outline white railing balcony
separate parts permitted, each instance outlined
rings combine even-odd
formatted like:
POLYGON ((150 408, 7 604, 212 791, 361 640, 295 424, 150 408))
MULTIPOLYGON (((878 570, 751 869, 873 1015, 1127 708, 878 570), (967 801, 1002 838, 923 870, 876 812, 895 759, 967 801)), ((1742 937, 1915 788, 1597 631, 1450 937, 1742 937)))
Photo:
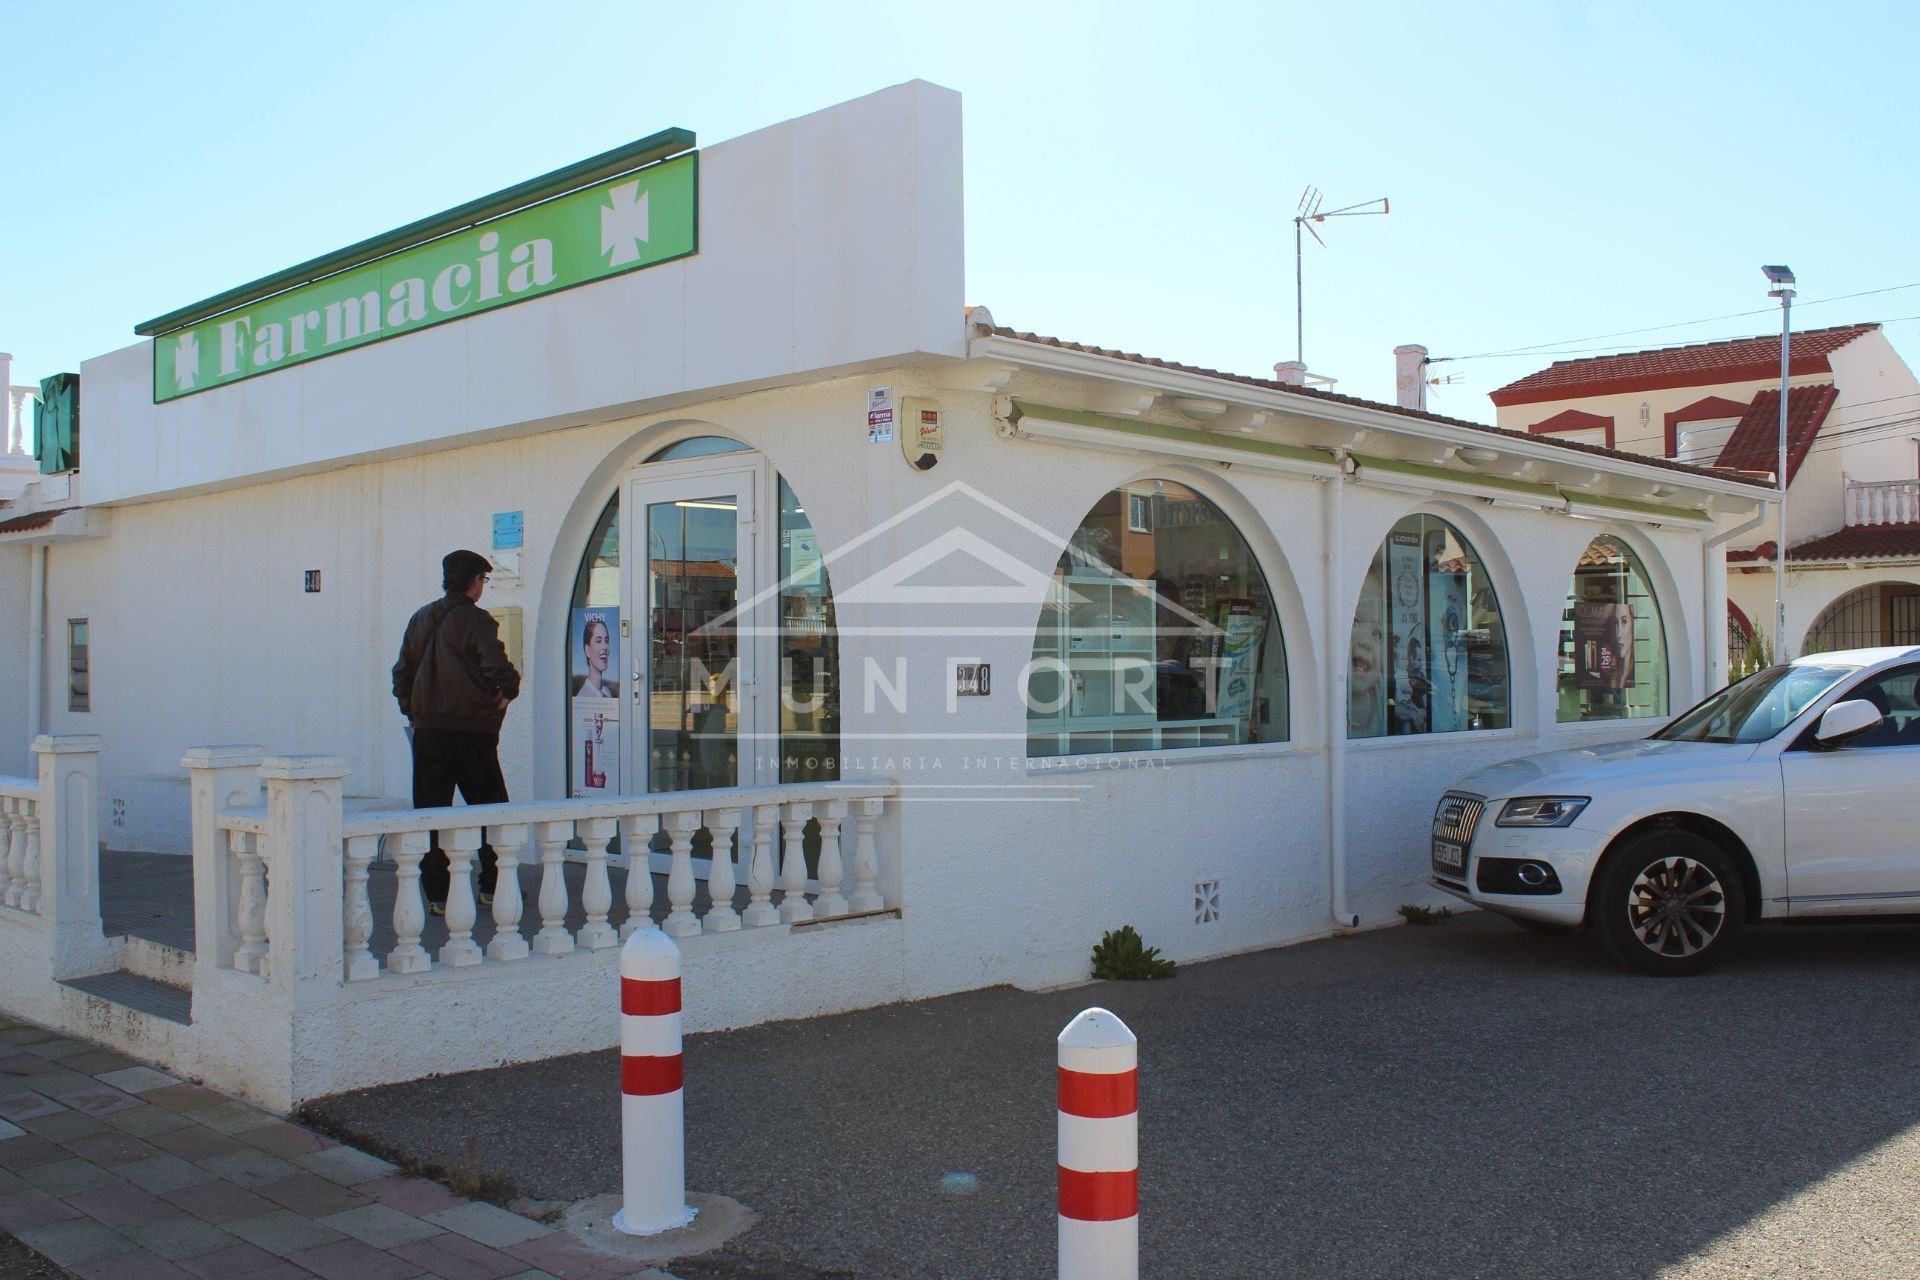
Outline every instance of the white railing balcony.
POLYGON ((0 776, 0 906, 36 916, 40 909, 42 870, 39 827, 40 788, 37 779, 0 776))
POLYGON ((1849 478, 1846 482, 1846 523, 1850 526, 1864 526, 1920 522, 1920 479, 1881 481, 1856 481, 1849 478))

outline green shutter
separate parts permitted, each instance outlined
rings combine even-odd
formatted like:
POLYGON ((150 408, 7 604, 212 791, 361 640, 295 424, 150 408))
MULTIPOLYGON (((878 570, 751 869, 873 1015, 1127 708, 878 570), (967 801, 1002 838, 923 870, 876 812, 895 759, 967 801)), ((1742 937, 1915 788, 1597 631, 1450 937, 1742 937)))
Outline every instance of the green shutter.
POLYGON ((79 398, 79 379, 77 374, 61 372, 41 381, 39 398, 35 412, 35 455, 39 462, 39 472, 48 475, 76 470, 78 465, 79 398))

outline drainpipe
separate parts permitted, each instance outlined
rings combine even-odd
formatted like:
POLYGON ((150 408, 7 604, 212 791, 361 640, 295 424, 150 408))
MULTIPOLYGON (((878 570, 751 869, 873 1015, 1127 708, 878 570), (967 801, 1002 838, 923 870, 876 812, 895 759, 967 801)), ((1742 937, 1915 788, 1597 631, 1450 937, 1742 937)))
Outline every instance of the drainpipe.
POLYGON ((1705 694, 1723 688, 1726 682, 1726 614, 1727 574, 1724 547, 1727 542, 1762 525, 1768 514, 1764 502, 1752 519, 1716 534, 1703 543, 1703 576, 1705 600, 1705 694))
POLYGON ((45 649, 46 581, 48 546, 42 542, 30 548, 30 570, 27 667, 27 724, 29 741, 44 731, 43 710, 45 683, 45 649))
POLYGON ((1342 559, 1345 477, 1354 465, 1346 451, 1339 451, 1339 470, 1329 479, 1324 501, 1325 523, 1323 542, 1325 548, 1324 595, 1327 624, 1323 632, 1328 636, 1326 666, 1332 678, 1323 682, 1328 692, 1325 719, 1327 738, 1327 797, 1332 918, 1337 928, 1357 928, 1358 920, 1347 904, 1346 861, 1346 805, 1347 714, 1349 675, 1348 651, 1351 616, 1343 613, 1340 579, 1342 559))

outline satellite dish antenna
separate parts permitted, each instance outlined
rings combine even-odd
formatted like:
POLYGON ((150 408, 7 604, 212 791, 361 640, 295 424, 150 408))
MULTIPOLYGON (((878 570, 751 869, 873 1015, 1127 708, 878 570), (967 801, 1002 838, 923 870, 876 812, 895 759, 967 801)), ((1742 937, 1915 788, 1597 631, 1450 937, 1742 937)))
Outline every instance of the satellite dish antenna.
POLYGON ((1325 248, 1327 244, 1313 225, 1334 217, 1384 215, 1390 212, 1388 197, 1382 197, 1328 211, 1322 211, 1323 193, 1310 184, 1304 190, 1293 222, 1295 229, 1296 285, 1296 359, 1304 367, 1302 262, 1303 258, 1301 233, 1303 229, 1325 248))

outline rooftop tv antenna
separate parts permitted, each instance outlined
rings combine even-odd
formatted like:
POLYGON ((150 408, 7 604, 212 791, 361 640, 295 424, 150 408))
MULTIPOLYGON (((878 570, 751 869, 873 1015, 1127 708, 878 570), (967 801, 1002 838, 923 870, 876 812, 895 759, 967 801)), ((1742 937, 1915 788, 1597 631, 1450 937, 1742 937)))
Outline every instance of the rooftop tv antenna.
POLYGON ((1301 233, 1303 229, 1325 248, 1327 244, 1312 224, 1325 222, 1329 217, 1383 215, 1390 212, 1388 197, 1382 197, 1329 211, 1322 210, 1323 194, 1316 186, 1308 185, 1303 192, 1297 214, 1292 220, 1295 228, 1296 284, 1296 359, 1304 366, 1302 263, 1303 258, 1301 233))

